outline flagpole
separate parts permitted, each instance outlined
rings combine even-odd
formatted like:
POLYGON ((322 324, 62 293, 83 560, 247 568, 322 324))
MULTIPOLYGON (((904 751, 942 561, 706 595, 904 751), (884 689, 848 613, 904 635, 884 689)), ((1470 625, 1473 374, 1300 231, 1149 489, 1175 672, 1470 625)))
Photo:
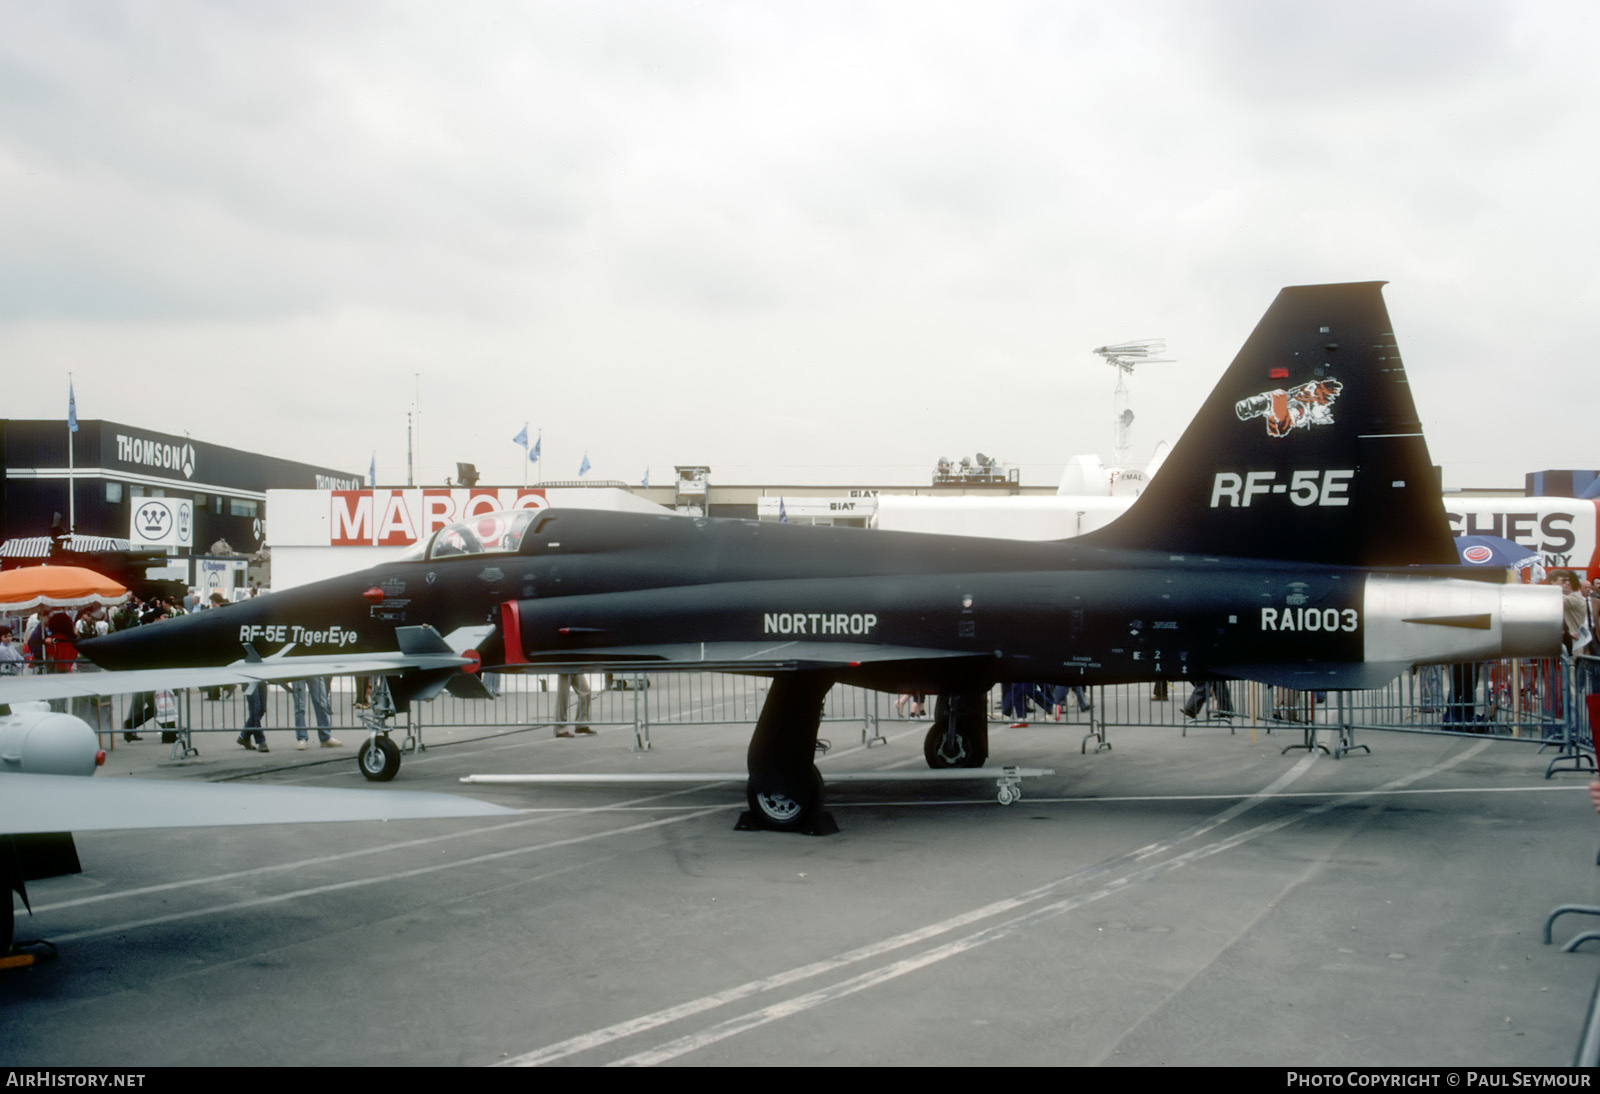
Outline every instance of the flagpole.
MULTIPOLYGON (((525 489, 527 486, 527 468, 530 461, 527 459, 528 451, 524 445, 525 456, 522 462, 522 484, 525 489)), ((526 429, 528 422, 525 421, 522 434, 525 439, 526 433, 526 429)))
POLYGON ((68 425, 69 459, 68 491, 69 497, 68 534, 75 532, 75 470, 73 436, 76 430, 75 395, 73 389, 72 371, 69 371, 69 421, 68 425))

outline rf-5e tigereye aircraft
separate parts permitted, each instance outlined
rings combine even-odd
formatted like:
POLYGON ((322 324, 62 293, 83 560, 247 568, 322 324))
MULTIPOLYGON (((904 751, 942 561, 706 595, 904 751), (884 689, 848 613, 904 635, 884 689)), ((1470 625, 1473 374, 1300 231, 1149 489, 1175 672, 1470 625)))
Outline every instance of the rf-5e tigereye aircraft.
MULTIPOLYGON (((1439 488, 1380 290, 1376 282, 1283 289, 1147 489, 1125 515, 1094 533, 1063 542, 1023 542, 663 515, 551 510, 493 513, 439 530, 404 560, 84 643, 85 654, 112 671, 215 665, 248 652, 291 664, 300 656, 394 653, 404 627, 432 626, 432 638, 409 649, 445 653, 469 635, 467 657, 491 671, 710 670, 771 676, 773 682, 748 749, 748 795, 754 817, 773 827, 808 830, 822 805, 822 784, 813 762, 821 699, 834 683, 940 695, 925 751, 932 766, 982 766, 988 753, 984 695, 998 681, 1091 684, 1229 676, 1300 689, 1332 690, 1377 687, 1414 664, 1556 653, 1562 605, 1556 590, 1475 582, 1457 565, 1439 488)), ((391 778, 399 762, 396 749, 376 728, 359 761, 369 778, 391 778)), ((398 706, 441 687, 440 671, 397 678, 398 706)))

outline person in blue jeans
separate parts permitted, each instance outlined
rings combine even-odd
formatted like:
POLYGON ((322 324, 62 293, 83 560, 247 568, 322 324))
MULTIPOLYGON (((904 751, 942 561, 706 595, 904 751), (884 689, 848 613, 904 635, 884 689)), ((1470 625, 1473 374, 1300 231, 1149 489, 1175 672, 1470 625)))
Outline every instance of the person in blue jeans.
POLYGON ((237 739, 237 743, 243 748, 265 753, 269 751, 264 731, 260 728, 266 707, 266 684, 259 681, 250 685, 246 691, 246 719, 243 730, 237 739))
POLYGON ((322 678, 292 681, 290 688, 292 694, 297 745, 296 750, 305 750, 308 746, 305 711, 308 694, 317 726, 320 745, 325 748, 342 747, 342 742, 330 734, 331 714, 326 680, 322 678))

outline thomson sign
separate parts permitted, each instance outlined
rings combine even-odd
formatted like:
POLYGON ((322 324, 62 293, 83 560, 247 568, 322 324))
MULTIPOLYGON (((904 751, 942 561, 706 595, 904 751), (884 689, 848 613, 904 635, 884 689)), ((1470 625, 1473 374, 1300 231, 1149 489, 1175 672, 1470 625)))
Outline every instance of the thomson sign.
POLYGON ((118 460, 122 463, 181 472, 185 478, 193 478, 196 466, 196 454, 193 445, 188 443, 178 444, 135 436, 116 434, 115 439, 118 460))

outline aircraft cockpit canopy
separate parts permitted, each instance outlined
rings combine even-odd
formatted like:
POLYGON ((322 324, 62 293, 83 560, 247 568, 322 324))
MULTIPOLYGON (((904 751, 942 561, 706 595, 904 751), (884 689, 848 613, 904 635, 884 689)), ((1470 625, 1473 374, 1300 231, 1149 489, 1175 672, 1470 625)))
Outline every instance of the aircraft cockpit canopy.
POLYGON ((528 531, 535 522, 536 510, 522 509, 481 514, 440 529, 428 542, 426 559, 439 559, 464 555, 495 554, 512 554, 518 552, 528 531))

